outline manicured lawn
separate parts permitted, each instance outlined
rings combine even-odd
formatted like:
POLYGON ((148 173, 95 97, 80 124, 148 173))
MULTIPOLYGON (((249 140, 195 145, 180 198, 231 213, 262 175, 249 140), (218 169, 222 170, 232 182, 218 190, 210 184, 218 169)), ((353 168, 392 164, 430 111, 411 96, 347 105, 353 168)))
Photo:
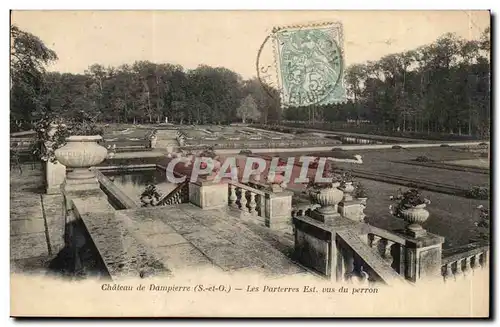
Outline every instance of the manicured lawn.
MULTIPOLYGON (((479 204, 489 208, 489 201, 471 199, 439 193, 423 191, 423 195, 430 199, 431 203, 427 208, 431 215, 424 226, 428 231, 445 237, 445 242, 444 247, 448 248, 466 244, 469 239, 477 236, 474 224, 479 218, 479 211, 476 209, 479 204)), ((369 193, 369 197, 365 211, 367 222, 378 227, 389 229, 399 229, 404 227, 406 223, 403 221, 390 215, 388 206, 394 203, 388 197, 396 194, 399 186, 370 180, 366 180, 356 179, 363 183, 369 193)))
MULTIPOLYGON (((363 162, 361 165, 355 164, 337 162, 334 164, 340 168, 362 170, 370 172, 377 172, 406 177, 418 180, 423 179, 445 184, 452 185, 465 189, 469 189, 474 186, 488 186, 490 177, 486 174, 458 171, 398 163, 400 161, 414 160, 419 156, 425 156, 434 161, 445 161, 475 159, 479 158, 479 153, 469 153, 456 151, 451 147, 439 147, 435 148, 390 149, 351 150, 346 152, 352 154, 361 154, 363 162)), ((273 153, 268 155, 273 156, 280 156, 284 158, 305 155, 311 155, 312 153, 303 151, 294 153, 273 153)), ((320 155, 325 157, 332 156, 332 151, 316 153, 314 155, 320 155)))
POLYGON ((488 158, 479 158, 477 159, 472 159, 456 160, 448 161, 447 163, 458 165, 466 167, 470 167, 489 168, 490 164, 488 158))

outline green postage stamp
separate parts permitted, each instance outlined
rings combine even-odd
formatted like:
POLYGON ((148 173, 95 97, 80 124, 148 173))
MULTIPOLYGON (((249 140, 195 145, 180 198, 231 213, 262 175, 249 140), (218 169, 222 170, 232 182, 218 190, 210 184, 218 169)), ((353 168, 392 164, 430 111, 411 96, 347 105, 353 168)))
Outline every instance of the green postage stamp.
POLYGON ((281 102, 283 107, 294 107, 333 104, 346 101, 346 95, 344 81, 343 32, 341 22, 278 28, 274 30, 275 59, 278 71, 278 79, 281 95, 281 102))

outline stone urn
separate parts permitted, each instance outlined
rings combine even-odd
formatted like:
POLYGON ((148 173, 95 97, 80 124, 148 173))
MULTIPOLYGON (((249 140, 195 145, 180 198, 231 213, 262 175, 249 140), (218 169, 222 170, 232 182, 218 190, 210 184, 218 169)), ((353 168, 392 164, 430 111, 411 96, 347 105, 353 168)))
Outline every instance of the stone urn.
POLYGON ((350 182, 345 182, 340 188, 343 192, 344 193, 343 198, 344 201, 348 201, 353 200, 352 193, 354 192, 355 188, 352 181, 348 181, 350 182))
POLYGON ((211 159, 211 164, 210 162, 208 163, 204 161, 203 160, 200 164, 200 169, 204 169, 209 168, 209 172, 200 172, 199 177, 202 180, 210 181, 215 179, 219 172, 221 167, 221 162, 215 159, 211 159))
POLYGON ((409 223, 407 229, 413 236, 417 236, 425 234, 425 229, 420 225, 426 222, 430 214, 426 209, 426 205, 425 203, 406 209, 400 210, 400 214, 405 221, 409 223))
POLYGON ((60 163, 73 170, 67 174, 67 179, 90 179, 95 177, 95 174, 89 170, 90 167, 95 166, 101 163, 106 159, 108 152, 106 148, 98 144, 97 142, 102 140, 101 135, 85 136, 80 136, 76 135, 66 138, 66 145, 56 150, 55 155, 57 159, 60 163))
POLYGON ((322 206, 316 210, 321 213, 325 215, 329 215, 337 213, 337 206, 340 201, 342 201, 344 193, 338 188, 341 185, 338 183, 333 183, 332 187, 321 189, 314 190, 310 191, 310 196, 313 202, 322 206))

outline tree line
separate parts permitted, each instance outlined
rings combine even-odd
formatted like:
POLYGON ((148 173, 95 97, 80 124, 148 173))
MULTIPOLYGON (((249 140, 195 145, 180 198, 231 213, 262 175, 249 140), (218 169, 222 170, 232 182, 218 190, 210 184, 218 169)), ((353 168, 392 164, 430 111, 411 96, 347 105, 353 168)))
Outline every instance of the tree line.
POLYGON ((226 124, 240 121, 251 122, 279 121, 281 115, 278 92, 273 90, 275 96, 269 96, 256 78, 244 80, 240 75, 226 68, 201 65, 194 69, 188 70, 179 65, 154 63, 147 61, 137 61, 132 64, 125 64, 118 67, 105 67, 99 64, 93 64, 82 74, 47 72, 44 67, 57 59, 57 55, 45 46, 38 37, 20 30, 15 26, 11 26, 11 123, 11 127, 19 127, 23 122, 35 120, 46 114, 56 117, 73 117, 77 112, 84 111, 90 115, 97 116, 100 122, 131 123, 157 123, 166 121, 183 124, 226 124))
POLYGON ((349 100, 343 104, 315 107, 290 108, 285 111, 285 120, 298 121, 327 122, 354 120, 359 121, 368 120, 381 131, 406 131, 430 133, 449 133, 485 136, 489 136, 490 115, 490 29, 486 28, 479 40, 466 40, 450 33, 444 35, 431 44, 425 45, 413 50, 387 55, 379 60, 350 66, 346 71, 345 79, 349 100))
POLYGON ((265 119, 272 118, 277 115, 276 109, 280 103, 271 100, 264 92, 256 79, 244 80, 236 73, 226 68, 202 65, 192 70, 185 70, 181 65, 159 64, 146 61, 139 61, 129 65, 124 65, 117 67, 104 67, 98 64, 92 65, 84 74, 54 73, 47 73, 46 82, 49 88, 47 97, 49 101, 48 105, 57 112, 70 112, 83 109, 99 115, 101 121, 121 123, 157 123, 166 121, 184 124, 209 124, 230 123, 246 119, 258 119, 255 110, 265 111, 265 119))
POLYGON ((11 126, 19 128, 22 123, 36 120, 40 115, 48 113, 60 117, 70 117, 76 112, 83 110, 97 116, 101 122, 132 123, 156 123, 166 121, 183 124, 224 124, 242 121, 249 122, 276 123, 283 119, 295 121, 330 122, 353 120, 368 121, 382 131, 401 131, 451 133, 475 135, 489 135, 490 117, 490 37, 489 28, 485 30, 479 40, 465 40, 453 34, 444 35, 431 44, 401 53, 391 54, 376 61, 352 65, 346 69, 345 80, 349 101, 341 104, 281 109, 278 90, 267 87, 265 91, 257 78, 244 80, 239 74, 226 68, 201 65, 195 69, 188 70, 179 65, 154 63, 147 61, 140 61, 115 67, 105 67, 99 64, 92 65, 82 74, 47 72, 44 67, 58 57, 38 38, 11 25, 11 126))

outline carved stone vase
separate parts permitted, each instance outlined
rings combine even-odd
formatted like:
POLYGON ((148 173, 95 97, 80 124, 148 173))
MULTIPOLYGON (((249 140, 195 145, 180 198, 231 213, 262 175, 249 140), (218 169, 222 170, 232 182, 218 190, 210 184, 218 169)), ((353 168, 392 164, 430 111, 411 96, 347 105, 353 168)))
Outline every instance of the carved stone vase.
POLYGON ((405 221, 410 224, 406 227, 408 232, 413 236, 417 237, 425 234, 425 229, 420 225, 426 222, 429 217, 430 213, 425 209, 427 204, 421 204, 411 208, 400 210, 401 215, 405 221))
POLYGON ((342 201, 344 193, 338 188, 340 186, 339 183, 332 184, 332 187, 328 188, 313 190, 310 193, 311 200, 316 203, 322 206, 316 210, 321 213, 325 215, 329 215, 337 213, 337 206, 340 201, 342 201))
POLYGON ((344 185, 342 185, 340 189, 343 191, 343 199, 344 201, 348 201, 353 200, 352 193, 354 192, 355 188, 353 185, 353 182, 345 182, 344 185))
POLYGON ((71 136, 66 139, 66 145, 56 150, 55 155, 58 161, 73 171, 67 173, 67 179, 78 180, 95 179, 95 174, 89 168, 97 165, 101 163, 106 159, 108 152, 106 148, 98 144, 98 141, 102 140, 102 137, 98 135, 92 136, 71 136))

